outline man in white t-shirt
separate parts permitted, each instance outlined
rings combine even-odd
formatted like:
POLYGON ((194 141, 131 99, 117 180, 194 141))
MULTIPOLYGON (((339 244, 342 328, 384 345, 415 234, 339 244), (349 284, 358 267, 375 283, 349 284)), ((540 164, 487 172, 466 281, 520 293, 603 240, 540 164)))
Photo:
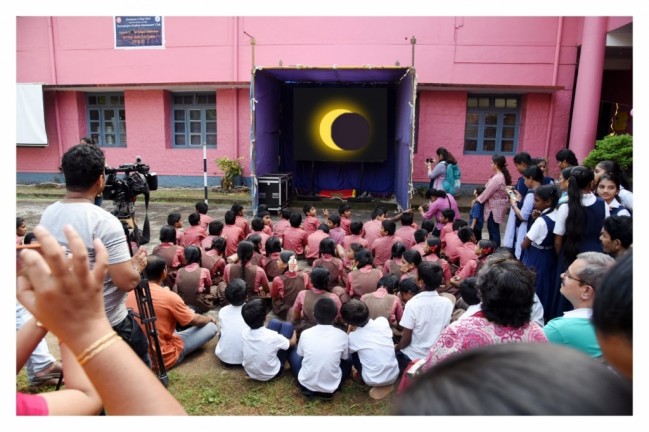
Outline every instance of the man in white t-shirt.
POLYGON ((78 144, 65 152, 62 158, 61 165, 66 184, 66 192, 64 198, 48 206, 42 214, 40 222, 57 240, 61 245, 69 249, 64 231, 66 224, 73 226, 87 247, 91 268, 95 263, 94 239, 99 238, 107 249, 109 258, 108 272, 104 280, 104 306, 107 317, 114 329, 149 366, 150 362, 148 354, 148 339, 127 309, 126 300, 128 292, 136 288, 141 279, 140 274, 147 264, 146 248, 142 245, 132 258, 123 225, 115 216, 95 204, 95 197, 103 191, 105 184, 105 157, 100 148, 94 145, 78 144))
POLYGON ((439 295, 437 291, 443 280, 443 268, 435 262, 424 261, 417 266, 417 283, 422 290, 406 303, 403 315, 400 324, 403 328, 403 333, 399 343, 395 348, 400 371, 404 370, 410 361, 426 357, 429 348, 433 346, 442 330, 450 323, 451 316, 454 305, 450 299, 439 295))

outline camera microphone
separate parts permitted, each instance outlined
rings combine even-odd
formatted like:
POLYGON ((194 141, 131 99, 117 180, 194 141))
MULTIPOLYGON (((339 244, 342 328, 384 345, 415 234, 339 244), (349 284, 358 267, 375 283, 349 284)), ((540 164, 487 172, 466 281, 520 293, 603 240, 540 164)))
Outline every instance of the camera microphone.
POLYGON ((136 162, 137 164, 141 163, 141 158, 140 156, 136 156, 136 162))

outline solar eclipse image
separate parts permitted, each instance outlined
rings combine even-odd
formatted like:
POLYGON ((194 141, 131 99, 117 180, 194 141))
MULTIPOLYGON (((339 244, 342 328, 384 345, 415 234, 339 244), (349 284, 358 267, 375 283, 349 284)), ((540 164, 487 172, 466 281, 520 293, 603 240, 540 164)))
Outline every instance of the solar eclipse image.
POLYGON ((355 88, 351 87, 331 88, 308 88, 298 87, 293 90, 294 129, 293 152, 295 160, 309 161, 354 162, 380 162, 386 160, 387 154, 387 88, 355 88))

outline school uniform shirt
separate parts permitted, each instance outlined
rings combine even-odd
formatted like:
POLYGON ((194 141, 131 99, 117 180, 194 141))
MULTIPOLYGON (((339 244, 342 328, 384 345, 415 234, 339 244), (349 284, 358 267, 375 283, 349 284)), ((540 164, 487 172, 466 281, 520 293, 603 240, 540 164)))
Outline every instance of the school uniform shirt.
POLYGON ((318 230, 313 232, 307 236, 307 247, 305 253, 305 258, 309 259, 314 259, 319 257, 319 249, 321 240, 325 239, 330 237, 328 233, 318 230))
POLYGON ((182 244, 178 243, 183 247, 190 246, 198 246, 200 249, 202 240, 206 238, 207 234, 205 230, 199 225, 195 225, 187 228, 184 233, 182 244))
POLYGON ((336 244, 342 246, 346 234, 345 232, 341 227, 331 228, 329 234, 336 244))
MULTIPOLYGON (((542 217, 538 217, 533 223, 527 231, 526 236, 538 248, 548 235, 548 229, 547 225, 545 221, 542 217)), ((547 213, 542 214, 555 222, 557 214, 556 209, 547 213)))
POLYGON ((181 228, 176 228, 176 244, 181 246, 183 245, 184 237, 184 230, 180 229, 181 228))
POLYGON ((246 238, 246 240, 250 241, 249 239, 253 234, 257 234, 261 237, 260 248, 260 253, 265 254, 265 245, 267 240, 270 236, 262 231, 252 231, 246 238))
MULTIPOLYGON (((403 307, 399 298, 395 295, 393 295, 394 299, 389 312, 389 323, 397 324, 401 319, 403 315, 403 307)), ((373 298, 380 299, 385 298, 390 295, 384 287, 380 287, 374 292, 365 294, 361 297, 361 301, 366 304, 371 303, 373 298)), ((370 315, 372 312, 370 309, 370 315)))
POLYGON ((163 242, 154 248, 152 254, 158 254, 163 255, 165 250, 173 247, 176 248, 173 257, 170 262, 167 262, 167 265, 172 267, 168 270, 180 268, 181 264, 185 262, 184 253, 184 249, 181 247, 176 247, 176 245, 170 242, 163 242))
MULTIPOLYGON (((568 215, 568 205, 560 205, 557 211, 557 215, 554 230, 554 234, 559 235, 565 235, 566 229, 566 222, 568 215)), ((590 193, 582 194, 581 203, 583 207, 588 207, 592 205, 596 202, 597 198, 594 194, 590 193)), ((605 205, 605 214, 604 219, 610 216, 609 206, 605 205)))
POLYGON ((612 215, 614 214, 618 216, 631 216, 630 211, 617 200, 613 199, 610 204, 606 204, 609 209, 609 213, 612 215))
POLYGON ((349 353, 358 352, 359 357, 362 367, 362 376, 363 380, 367 385, 374 386, 386 385, 394 383, 399 375, 399 368, 395 353, 392 337, 392 331, 387 320, 383 317, 379 317, 375 319, 370 319, 366 325, 362 327, 358 327, 348 335, 349 353))
POLYGON ((301 228, 290 227, 284 231, 283 238, 283 249, 293 251, 297 255, 304 255, 304 248, 307 244, 307 240, 308 236, 306 232, 301 228))
POLYGON ((286 229, 290 227, 290 221, 286 219, 282 219, 276 223, 273 228, 273 232, 276 237, 282 238, 283 235, 286 230, 286 229))
POLYGON ((212 246, 212 243, 215 238, 219 236, 211 235, 209 235, 203 239, 200 244, 200 248, 201 247, 203 251, 205 251, 212 246))
POLYGON ((405 245, 406 249, 410 249, 416 242, 414 236, 414 232, 416 231, 416 227, 410 226, 402 226, 396 230, 394 235, 401 238, 404 245, 405 245))
POLYGON ((351 233, 350 226, 352 221, 348 218, 344 217, 341 214, 340 221, 340 227, 345 231, 345 235, 350 235, 351 233))
POLYGON ((342 372, 340 368, 340 360, 349 358, 348 347, 348 338, 346 333, 332 325, 323 325, 319 324, 302 332, 297 348, 297 354, 303 357, 302 364, 297 378, 301 385, 312 391, 327 393, 333 393, 339 386, 342 376, 342 372))
POLYGON ((342 245, 345 250, 349 250, 351 245, 351 244, 356 243, 360 244, 363 248, 368 248, 369 244, 367 240, 360 235, 350 234, 352 235, 346 235, 344 238, 343 243, 342 245))
POLYGON ((462 247, 463 243, 459 238, 456 231, 453 231, 446 234, 445 239, 446 244, 444 250, 445 254, 449 259, 453 263, 457 263, 459 259, 459 248, 462 247))
POLYGON ((412 330, 412 339, 410 345, 400 350, 412 360, 424 358, 429 350, 433 345, 442 331, 450 322, 452 311, 454 306, 450 299, 440 296, 437 291, 424 291, 415 295, 406 303, 403 316, 400 322, 401 326, 412 330))
POLYGON ((318 228, 320 226, 320 222, 317 217, 311 216, 306 216, 306 218, 304 222, 302 227, 307 234, 311 234, 315 232, 318 228))
POLYGON ((462 246, 457 249, 457 253, 459 260, 459 266, 461 267, 465 265, 470 261, 477 258, 475 251, 476 244, 470 241, 469 241, 462 244, 462 246))
POLYGON ((238 306, 228 305, 220 309, 218 316, 219 322, 219 326, 221 334, 215 349, 215 355, 222 361, 229 364, 241 364, 243 360, 243 354, 242 333, 244 329, 249 329, 241 314, 242 305, 238 306))
POLYGON ((235 225, 242 229, 244 236, 248 236, 251 232, 251 231, 248 220, 245 218, 239 215, 238 214, 235 218, 235 225))
POLYGON ((236 253, 238 245, 245 237, 243 230, 239 227, 233 224, 231 225, 225 225, 222 232, 222 236, 226 239, 226 256, 230 256, 236 253))
POLYGON ((208 231, 208 227, 209 225, 213 220, 213 218, 205 214, 199 213, 199 224, 204 230, 208 231))
POLYGON ((276 376, 282 366, 277 356, 278 350, 287 350, 290 345, 289 340, 285 337, 274 331, 264 327, 256 329, 244 329, 242 333, 243 357, 242 365, 250 378, 261 381, 267 381, 276 376))
POLYGON ((367 240, 368 244, 367 248, 369 249, 377 238, 380 238, 381 236, 380 232, 382 227, 382 221, 378 219, 374 219, 365 223, 363 226, 363 237, 367 240))
POLYGON ((631 211, 633 211, 633 193, 622 186, 620 186, 620 189, 618 193, 618 197, 620 198, 622 205, 631 211))
POLYGON ((373 263, 377 268, 381 268, 386 261, 391 258, 391 253, 392 245, 397 242, 403 242, 402 238, 395 235, 387 235, 376 239, 373 243, 371 248, 371 252, 374 258, 373 263))

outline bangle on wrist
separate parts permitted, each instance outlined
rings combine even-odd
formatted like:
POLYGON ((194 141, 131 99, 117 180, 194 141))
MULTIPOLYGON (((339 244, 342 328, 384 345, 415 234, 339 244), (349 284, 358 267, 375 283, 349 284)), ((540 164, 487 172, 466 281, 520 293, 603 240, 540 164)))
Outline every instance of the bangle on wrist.
POLYGON ((119 339, 121 338, 113 329, 111 332, 95 341, 78 356, 77 357, 78 362, 82 366, 86 364, 90 360, 99 354, 119 339))

